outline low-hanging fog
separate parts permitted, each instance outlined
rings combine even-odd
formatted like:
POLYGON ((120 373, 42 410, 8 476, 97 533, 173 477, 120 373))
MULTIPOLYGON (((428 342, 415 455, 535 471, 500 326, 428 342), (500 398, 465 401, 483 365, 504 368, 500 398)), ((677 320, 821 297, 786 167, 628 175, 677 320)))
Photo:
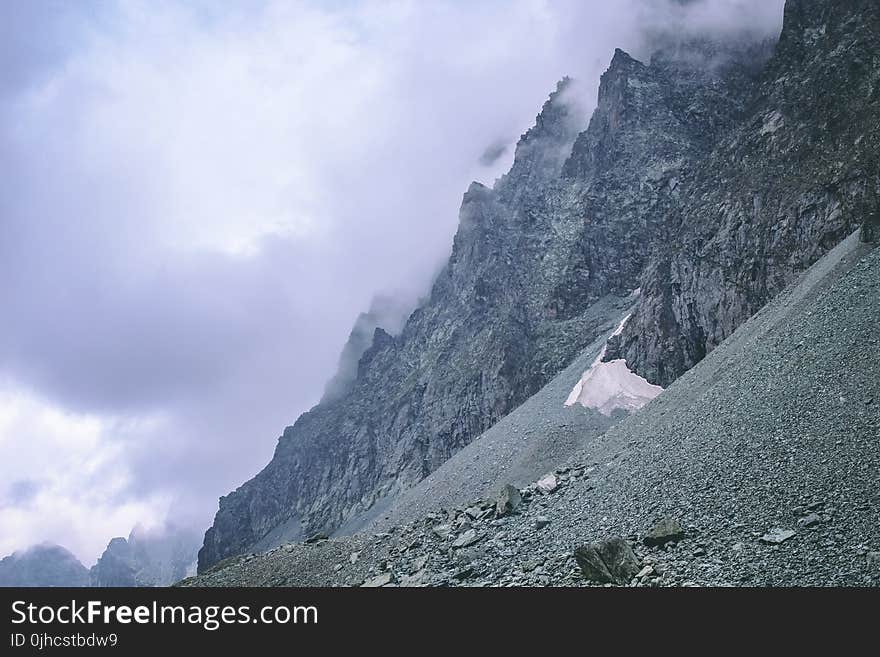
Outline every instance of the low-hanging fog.
POLYGON ((629 0, 339 1, 139 2, 8 0, 0 9, 0 556, 43 540, 60 543, 91 564, 111 537, 170 520, 205 529, 216 509, 217 498, 257 472, 270 459, 278 434, 321 396, 356 316, 379 294, 408 310, 425 291, 451 248, 460 197, 472 179, 491 184, 512 162, 514 144, 562 75, 576 76, 583 102, 590 105, 615 46, 640 54, 644 29, 661 25, 698 32, 748 29, 774 37, 781 26, 782 0, 629 0))

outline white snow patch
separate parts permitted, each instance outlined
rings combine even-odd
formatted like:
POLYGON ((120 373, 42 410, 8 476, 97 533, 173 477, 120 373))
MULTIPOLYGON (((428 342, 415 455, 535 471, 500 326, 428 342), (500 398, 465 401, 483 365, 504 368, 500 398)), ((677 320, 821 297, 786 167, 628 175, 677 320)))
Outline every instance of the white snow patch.
MULTIPOLYGON (((631 412, 641 408, 663 391, 662 387, 651 384, 628 368, 624 359, 618 359, 607 362, 602 362, 607 350, 607 344, 573 389, 564 405, 571 406, 577 403, 600 412, 609 417, 615 409, 623 409, 631 412)), ((626 315, 611 337, 617 336, 622 332, 631 315, 626 315)))

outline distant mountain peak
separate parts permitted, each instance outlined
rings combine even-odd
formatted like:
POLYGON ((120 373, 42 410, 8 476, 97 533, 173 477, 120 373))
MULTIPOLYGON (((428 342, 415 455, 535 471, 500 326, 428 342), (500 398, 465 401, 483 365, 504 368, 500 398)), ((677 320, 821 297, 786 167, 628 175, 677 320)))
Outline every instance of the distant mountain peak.
POLYGON ((76 587, 87 586, 89 582, 88 571, 70 551, 60 545, 49 543, 42 543, 14 553, 0 560, 0 587, 76 587))

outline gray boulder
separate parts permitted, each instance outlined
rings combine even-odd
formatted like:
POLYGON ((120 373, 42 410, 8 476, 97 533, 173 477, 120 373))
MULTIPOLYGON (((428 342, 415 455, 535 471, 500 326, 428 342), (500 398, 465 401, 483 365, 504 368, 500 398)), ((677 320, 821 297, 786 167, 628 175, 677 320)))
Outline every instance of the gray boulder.
POLYGON ((556 476, 552 473, 549 473, 537 481, 537 486, 540 491, 544 493, 552 493, 557 489, 559 484, 556 476))
POLYGON ((452 548, 463 548, 472 545, 482 539, 482 535, 478 534, 475 530, 470 529, 458 536, 458 537, 452 544, 452 548))
POLYGON ((661 546, 671 542, 677 542, 684 538, 684 532, 680 524, 677 520, 667 517, 665 517, 658 521, 643 539, 644 544, 648 546, 661 546))
POLYGON ((767 544, 776 545, 783 543, 796 535, 796 531, 782 528, 773 528, 768 532, 762 536, 761 535, 760 541, 767 544))
POLYGON ((617 536, 603 541, 578 547, 575 551, 575 558, 582 572, 587 579, 600 583, 611 583, 621 585, 629 583, 640 571, 639 562, 627 541, 617 536))
POLYGON ((508 484, 503 487, 498 496, 496 502, 496 516, 503 516, 515 512, 521 503, 522 498, 518 489, 510 484, 508 484))
POLYGON ((378 588, 387 586, 393 583, 393 574, 386 572, 371 578, 363 583, 361 587, 368 588, 378 588))

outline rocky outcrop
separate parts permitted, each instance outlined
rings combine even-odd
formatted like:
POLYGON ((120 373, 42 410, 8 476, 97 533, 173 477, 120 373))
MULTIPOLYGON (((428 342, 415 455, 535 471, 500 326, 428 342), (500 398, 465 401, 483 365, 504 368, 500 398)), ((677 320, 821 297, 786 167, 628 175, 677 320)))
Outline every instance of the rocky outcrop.
POLYGON ((880 63, 880 5, 868 0, 840 3, 811 0, 788 0, 783 30, 776 52, 746 99, 744 116, 722 134, 709 155, 680 180, 680 201, 670 209, 669 234, 650 260, 641 281, 641 303, 607 358, 625 358, 629 366, 653 383, 665 386, 693 366, 805 269, 876 212, 880 136, 875 128, 880 114, 880 63))
POLYGON ((391 296, 379 295, 372 302, 368 311, 359 315, 340 356, 336 373, 325 386, 325 391, 321 403, 331 403, 344 397, 351 389, 357 379, 359 363, 364 354, 373 344, 377 329, 382 329, 380 335, 385 335, 387 331, 393 334, 398 334, 408 313, 405 303, 391 296))
POLYGON ((635 577, 640 570, 640 565, 630 545, 623 538, 615 537, 603 541, 578 547, 574 554, 577 563, 586 578, 597 583, 611 583, 621 585, 627 583, 635 577))
POLYGON ((104 552, 90 571, 90 578, 93 586, 122 587, 133 587, 138 586, 137 569, 132 549, 127 540, 121 536, 111 539, 104 552))
POLYGON ((655 523, 649 532, 643 537, 643 543, 649 547, 661 546, 671 542, 677 542, 684 538, 684 532, 680 524, 677 520, 668 517, 664 517, 655 523))
POLYGON ((496 515, 500 517, 516 511, 522 500, 519 490, 513 486, 507 483, 499 493, 496 502, 496 515))
POLYGON ((89 572, 73 554, 61 546, 49 544, 41 544, 8 556, 0 560, 0 587, 81 587, 89 585, 89 572))
POLYGON ((576 82, 564 79, 544 106, 533 127, 520 139, 511 171, 491 188, 474 182, 464 196, 451 256, 426 299, 398 332, 376 325, 357 363, 357 373, 340 372, 344 384, 284 431, 270 464, 253 479, 223 499, 198 558, 202 570, 227 557, 334 530, 407 490, 543 387, 604 330, 608 318, 589 313, 598 300, 611 295, 625 296, 641 286, 642 299, 622 334, 609 345, 606 360, 625 359, 629 368, 656 384, 667 385, 703 357, 796 276, 863 221, 860 215, 876 185, 877 124, 877 7, 866 1, 847 3, 789 1, 783 34, 771 58, 772 44, 665 40, 648 63, 617 50, 601 82, 597 108, 588 123, 572 92, 576 82))

